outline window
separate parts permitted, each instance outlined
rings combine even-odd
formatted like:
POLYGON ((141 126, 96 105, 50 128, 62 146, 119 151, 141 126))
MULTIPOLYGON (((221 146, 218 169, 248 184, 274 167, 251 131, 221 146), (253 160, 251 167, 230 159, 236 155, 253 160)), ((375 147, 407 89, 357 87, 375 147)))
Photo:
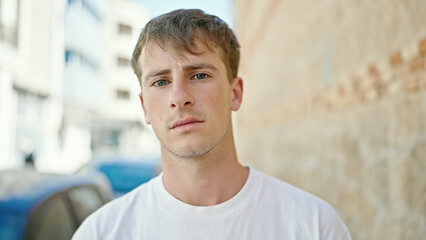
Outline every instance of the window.
POLYGON ((132 31, 132 28, 130 26, 123 24, 120 23, 118 26, 118 33, 124 35, 131 35, 132 31))
POLYGON ((79 222, 80 224, 88 216, 93 212, 103 205, 102 200, 97 191, 93 188, 88 186, 81 187, 75 188, 69 191, 69 196, 79 222))
POLYGON ((92 69, 93 70, 97 70, 98 68, 98 64, 94 61, 90 60, 89 58, 84 55, 72 50, 67 49, 65 52, 65 64, 67 65, 72 63, 70 62, 73 62, 78 64, 81 66, 92 69))
POLYGON ((130 95, 129 91, 125 90, 123 90, 117 89, 116 92, 116 98, 119 99, 126 100, 130 99, 130 95))
POLYGON ((101 15, 100 10, 95 7, 95 5, 94 5, 87 0, 79 0, 81 1, 73 0, 68 0, 68 5, 75 4, 80 4, 83 9, 84 10, 90 14, 93 18, 99 22, 101 21, 101 15))
POLYGON ((126 67, 130 66, 130 59, 122 57, 118 57, 117 60, 117 65, 120 67, 126 67))
POLYGON ((109 130, 106 134, 104 142, 104 146, 108 146, 110 147, 117 148, 119 145, 120 130, 109 130))
POLYGON ((70 59, 73 54, 71 51, 67 50, 65 52, 65 62, 68 64, 70 61, 70 59))

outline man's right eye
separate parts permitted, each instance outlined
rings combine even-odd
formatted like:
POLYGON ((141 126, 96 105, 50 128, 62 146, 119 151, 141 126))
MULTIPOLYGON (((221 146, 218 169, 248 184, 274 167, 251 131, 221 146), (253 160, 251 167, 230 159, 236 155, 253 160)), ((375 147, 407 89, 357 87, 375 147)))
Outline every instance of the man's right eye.
POLYGON ((165 86, 167 84, 167 80, 158 80, 154 82, 153 85, 155 86, 162 87, 160 86, 165 86))

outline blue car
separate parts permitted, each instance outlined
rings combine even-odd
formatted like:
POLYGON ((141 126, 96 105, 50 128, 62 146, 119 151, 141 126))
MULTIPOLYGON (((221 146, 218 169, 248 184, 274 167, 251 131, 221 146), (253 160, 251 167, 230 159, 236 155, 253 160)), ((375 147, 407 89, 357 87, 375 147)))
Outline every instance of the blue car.
POLYGON ((0 239, 14 240, 31 239, 71 239, 73 234, 85 218, 104 204, 112 199, 112 191, 109 182, 104 175, 95 173, 82 175, 68 176, 52 174, 44 174, 29 170, 22 170, 20 171, 0 171, 0 239))
POLYGON ((115 198, 119 197, 151 179, 159 174, 160 170, 161 170, 159 158, 152 158, 148 159, 145 157, 133 158, 111 155, 113 156, 100 156, 96 157, 87 165, 78 172, 83 173, 97 171, 106 175, 110 182, 114 193, 115 198))

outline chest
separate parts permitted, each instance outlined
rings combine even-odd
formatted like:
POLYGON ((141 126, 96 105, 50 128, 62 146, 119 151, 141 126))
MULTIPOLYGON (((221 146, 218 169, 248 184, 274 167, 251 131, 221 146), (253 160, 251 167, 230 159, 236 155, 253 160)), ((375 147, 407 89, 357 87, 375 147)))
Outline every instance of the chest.
POLYGON ((121 239, 173 239, 177 240, 206 239, 246 239, 250 240, 279 239, 315 239, 316 232, 315 225, 306 224, 305 220, 291 213, 278 208, 258 207, 260 208, 249 208, 242 212, 231 215, 223 219, 183 219, 169 213, 156 210, 152 210, 145 209, 145 214, 138 214, 134 213, 130 215, 127 214, 126 218, 120 219, 120 225, 115 228, 125 230, 112 234, 121 239))

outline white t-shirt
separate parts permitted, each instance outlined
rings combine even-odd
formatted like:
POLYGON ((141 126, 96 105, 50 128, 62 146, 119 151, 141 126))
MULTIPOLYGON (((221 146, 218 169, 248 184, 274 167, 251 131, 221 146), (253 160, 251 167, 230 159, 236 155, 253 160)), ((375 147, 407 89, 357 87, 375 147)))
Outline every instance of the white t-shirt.
POLYGON ((253 240, 288 240, 292 239, 309 240, 335 240, 350 240, 351 238, 347 228, 331 206, 324 201, 289 184, 261 173, 251 168, 249 172, 249 176, 243 188, 231 199, 218 205, 205 207, 189 205, 177 199, 167 192, 163 184, 161 175, 142 185, 126 195, 107 204, 86 219, 73 237, 74 240, 140 239, 149 240, 163 239, 184 240, 226 239, 253 240))

